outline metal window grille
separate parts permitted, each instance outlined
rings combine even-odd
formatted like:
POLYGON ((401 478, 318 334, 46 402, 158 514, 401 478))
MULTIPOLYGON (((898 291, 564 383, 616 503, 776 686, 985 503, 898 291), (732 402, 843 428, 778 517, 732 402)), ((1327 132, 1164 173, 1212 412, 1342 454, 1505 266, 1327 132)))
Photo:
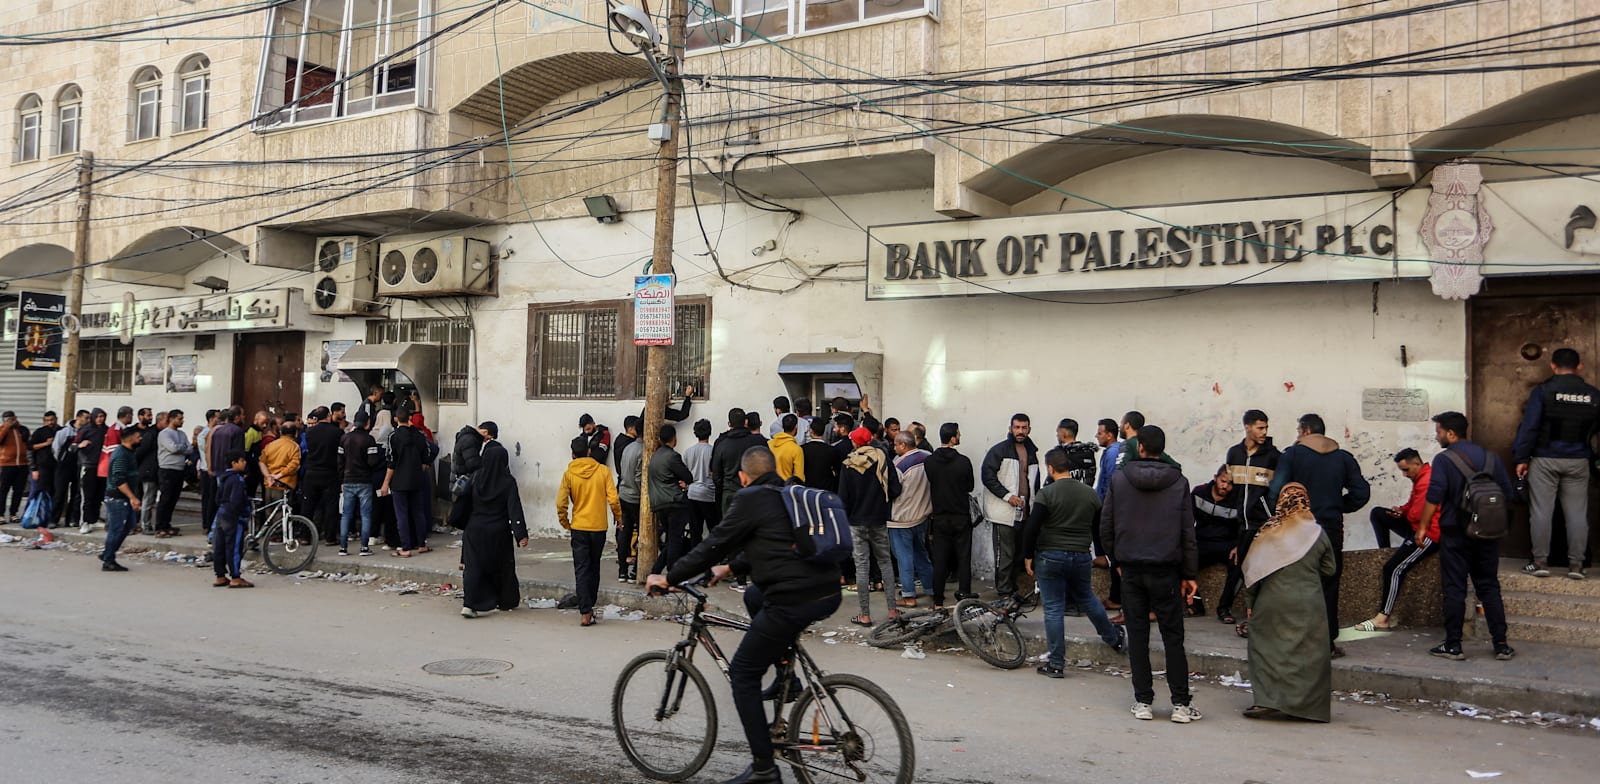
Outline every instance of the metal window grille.
MULTIPOLYGON (((703 398, 709 394, 707 381, 710 369, 710 332, 709 305, 705 303, 677 304, 675 311, 675 342, 668 352, 667 378, 669 395, 676 395, 688 384, 695 384, 697 397, 703 398)), ((647 348, 636 347, 636 371, 634 385, 634 397, 644 398, 646 390, 647 348)))
POLYGON ((538 397, 566 398, 614 397, 617 392, 617 374, 619 323, 619 310, 613 306, 593 309, 544 311, 537 314, 536 333, 537 373, 536 392, 538 397))
POLYGON ((108 393, 130 393, 133 364, 133 347, 113 340, 85 340, 80 343, 79 390, 83 392, 108 393))
POLYGON ((450 318, 368 321, 367 343, 374 344, 411 342, 436 344, 440 346, 440 371, 437 381, 439 403, 466 403, 468 398, 472 328, 469 320, 450 318))

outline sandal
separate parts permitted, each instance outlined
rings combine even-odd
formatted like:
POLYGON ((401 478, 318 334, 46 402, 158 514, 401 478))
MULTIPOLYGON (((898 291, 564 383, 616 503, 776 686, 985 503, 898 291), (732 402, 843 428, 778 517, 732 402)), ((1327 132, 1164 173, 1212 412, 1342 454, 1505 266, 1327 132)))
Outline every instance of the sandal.
POLYGON ((408 551, 396 549, 389 552, 391 557, 400 557, 407 558, 412 557, 412 553, 408 551))
POLYGON ((1242 638, 1249 638, 1249 620, 1236 624, 1235 629, 1237 635, 1242 638))
POLYGON ((864 627, 871 627, 874 625, 870 616, 864 615, 851 618, 850 622, 856 625, 864 627))
POLYGON ((1369 619, 1358 624, 1352 627, 1354 631, 1363 632, 1388 632, 1393 630, 1392 626, 1379 626, 1369 619))
POLYGON ((1255 705, 1253 705, 1243 711, 1243 717, 1251 719, 1260 719, 1269 718, 1275 716, 1280 713, 1276 709, 1255 705))
POLYGON ((1220 623, 1227 625, 1233 625, 1237 623, 1236 619, 1228 610, 1218 610, 1217 617, 1220 623))
POLYGON ((426 546, 422 546, 415 550, 415 554, 421 554, 431 552, 431 549, 426 546))

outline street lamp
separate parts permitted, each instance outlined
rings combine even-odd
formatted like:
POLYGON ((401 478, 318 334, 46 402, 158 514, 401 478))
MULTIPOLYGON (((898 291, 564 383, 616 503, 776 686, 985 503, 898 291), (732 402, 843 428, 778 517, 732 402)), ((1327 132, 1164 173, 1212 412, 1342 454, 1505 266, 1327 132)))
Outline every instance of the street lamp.
MULTIPOLYGON (((617 4, 608 13, 609 24, 635 47, 649 63, 665 92, 661 121, 650 128, 650 138, 659 143, 657 196, 655 206, 655 230, 651 272, 658 275, 673 273, 672 259, 678 171, 678 134, 683 96, 682 83, 678 65, 685 37, 687 14, 687 0, 668 0, 668 21, 665 45, 649 14, 636 6, 617 4)), ((664 418, 668 392, 666 388, 668 359, 666 346, 647 346, 646 393, 643 429, 644 485, 648 486, 649 458, 659 446, 659 431, 664 418)), ((649 504, 647 494, 641 494, 641 514, 638 535, 638 570, 641 581, 647 576, 658 555, 658 526, 649 504)))

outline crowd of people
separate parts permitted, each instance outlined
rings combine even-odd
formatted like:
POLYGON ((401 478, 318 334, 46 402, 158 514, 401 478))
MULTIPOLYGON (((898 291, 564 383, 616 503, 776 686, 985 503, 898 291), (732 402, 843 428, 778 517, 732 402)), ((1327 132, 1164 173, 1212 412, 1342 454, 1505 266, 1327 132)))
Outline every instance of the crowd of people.
MULTIPOLYGON (((694 422, 695 443, 679 454, 674 425, 663 425, 656 454, 642 455, 641 417, 628 417, 617 440, 588 414, 582 417, 558 500, 560 523, 571 531, 582 623, 591 624, 611 514, 619 581, 636 579, 641 495, 658 514, 661 557, 647 567, 653 584, 677 583, 712 563, 728 562, 736 587, 765 596, 747 604, 788 635, 828 608, 827 591, 797 598, 783 586, 783 569, 769 564, 767 581, 738 553, 781 531, 759 533, 754 518, 781 516, 769 501, 736 506, 750 487, 797 484, 837 493, 849 517, 854 557, 838 565, 840 592, 856 594, 855 624, 873 625, 871 593, 882 589, 889 618, 926 600, 941 610, 951 581, 956 600, 973 595, 971 535, 982 521, 991 524, 996 590, 1003 598, 1024 593, 1034 580, 1044 608, 1048 653, 1039 674, 1064 677, 1064 615, 1086 615, 1105 644, 1130 656, 1137 719, 1152 719, 1151 626, 1161 634, 1174 723, 1199 720, 1188 691, 1184 620, 1209 615, 1197 581, 1200 569, 1217 564, 1225 575, 1210 612, 1247 640, 1256 703, 1244 715, 1329 721, 1332 659, 1346 655, 1337 641, 1346 516, 1368 506, 1372 489, 1357 460, 1329 436, 1324 418, 1312 412, 1296 419, 1295 443, 1281 450, 1272 441, 1268 414, 1250 409, 1240 419, 1243 431, 1209 481, 1192 488, 1167 450, 1167 434, 1137 411, 1097 421, 1094 443, 1078 441, 1078 421, 1062 418, 1048 450, 1034 443, 1030 416, 1013 415, 1006 438, 988 448, 977 467, 961 452, 961 424, 942 423, 934 448, 922 423, 875 416, 868 401, 830 400, 822 413, 809 400, 778 397, 769 425, 757 411, 730 409, 725 430, 713 440, 709 420, 694 422), (1092 590, 1094 568, 1108 569, 1110 592, 1103 599, 1092 590)), ((1468 439, 1469 422, 1459 411, 1433 416, 1438 453, 1430 463, 1414 448, 1398 449, 1392 460, 1413 488, 1403 504, 1372 509, 1370 523, 1381 547, 1401 538, 1383 569, 1380 605, 1356 630, 1377 633, 1396 627, 1395 604, 1408 571, 1438 554, 1442 581, 1444 640, 1428 653, 1460 661, 1469 580, 1485 613, 1495 659, 1512 659, 1497 576, 1500 532, 1485 529, 1517 492, 1506 466, 1468 439)), ((1527 573, 1546 575, 1551 508, 1558 497, 1569 520, 1569 578, 1583 579, 1586 511, 1574 486, 1587 487, 1592 438, 1600 428, 1600 392, 1581 381, 1577 353, 1565 348, 1553 354, 1552 379, 1533 391, 1516 444, 1516 474, 1531 476, 1535 548, 1527 573)), ((764 649, 745 668, 764 672, 764 649)), ((689 398, 674 414, 687 419, 689 398)))
MULTIPOLYGON (((199 495, 202 534, 210 540, 216 587, 252 588, 241 572, 245 532, 264 504, 282 501, 312 522, 324 543, 347 555, 371 556, 377 547, 400 559, 428 553, 434 518, 434 468, 441 449, 414 393, 398 401, 395 393, 375 384, 351 416, 344 403, 316 407, 304 417, 257 411, 248 421, 241 406, 206 411, 202 422, 188 429, 185 411, 122 407, 111 420, 104 409, 80 410, 64 425, 49 411, 37 429, 29 430, 9 411, 0 416, 0 503, 14 523, 25 501, 32 509, 40 547, 55 540, 50 529, 75 525, 82 534, 105 530, 100 569, 107 572, 128 571, 116 558, 128 536, 175 537, 185 533, 172 520, 183 493, 199 495)), ((464 615, 515 606, 519 600, 511 547, 528 541, 526 521, 495 422, 463 428, 452 445, 450 524, 463 529, 464 615)))

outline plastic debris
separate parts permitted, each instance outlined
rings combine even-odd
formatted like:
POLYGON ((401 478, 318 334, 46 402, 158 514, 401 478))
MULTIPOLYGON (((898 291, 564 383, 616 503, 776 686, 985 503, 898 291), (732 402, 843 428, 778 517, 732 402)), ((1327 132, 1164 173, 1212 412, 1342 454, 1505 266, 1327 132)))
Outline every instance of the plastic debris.
POLYGON ((526 601, 526 607, 532 609, 556 609, 558 605, 558 600, 551 598, 531 598, 526 601))
POLYGON ((831 631, 827 632, 824 632, 821 636, 825 638, 831 638, 837 635, 839 633, 836 631, 831 631))
POLYGON ((0 544, 11 544, 19 541, 19 537, 4 533, 0 533, 0 544))
POLYGON ((612 604, 607 604, 601 611, 601 619, 606 620, 639 621, 645 619, 645 613, 639 610, 625 611, 622 607, 612 604))
POLYGON ((1483 771, 1483 772, 1467 769, 1466 772, 1472 779, 1480 779, 1495 778, 1503 775, 1502 772, 1496 771, 1483 771))
POLYGON ((926 653, 921 650, 920 647, 912 646, 907 646, 903 652, 901 658, 916 660, 921 660, 926 658, 926 653))
POLYGON ((1252 688, 1251 683, 1243 678, 1241 673, 1237 670, 1231 675, 1224 675, 1219 677, 1218 682, 1221 685, 1248 689, 1252 688))

